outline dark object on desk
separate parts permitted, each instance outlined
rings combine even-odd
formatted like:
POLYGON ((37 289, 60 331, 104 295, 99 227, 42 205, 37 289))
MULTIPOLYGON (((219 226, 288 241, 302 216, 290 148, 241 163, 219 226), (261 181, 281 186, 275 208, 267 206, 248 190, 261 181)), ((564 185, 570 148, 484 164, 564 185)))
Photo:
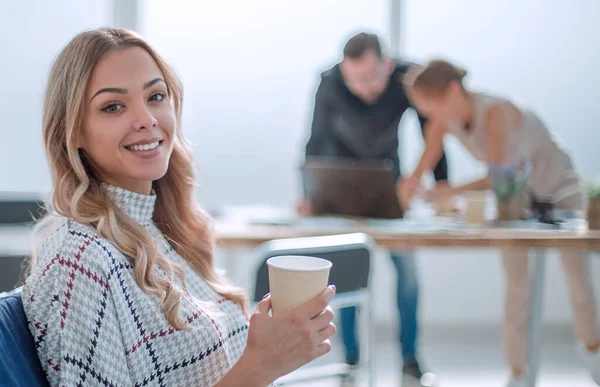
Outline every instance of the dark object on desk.
POLYGON ((552 197, 540 197, 536 196, 533 192, 530 192, 531 204, 531 210, 533 217, 541 223, 550 224, 554 225, 558 224, 553 215, 554 206, 553 205, 552 197))
POLYGON ((356 217, 381 218, 401 218, 403 214, 396 192, 396 178, 393 172, 393 166, 384 160, 358 162, 353 160, 310 157, 301 169, 304 187, 305 196, 311 203, 315 215, 322 215, 327 214, 356 217))
POLYGON ((49 386, 36 351, 34 340, 30 332, 24 311, 20 292, 4 298, 0 297, 0 349, 0 383, 3 387, 14 386, 49 386))
POLYGON ((588 223, 588 228, 591 230, 600 230, 600 197, 594 195, 589 201, 587 211, 587 216, 586 216, 588 223))
POLYGON ((0 197, 0 224, 14 224, 31 223, 45 215, 44 203, 42 200, 30 199, 18 199, 18 194, 11 194, 14 199, 8 199, 6 194, 2 194, 0 197))

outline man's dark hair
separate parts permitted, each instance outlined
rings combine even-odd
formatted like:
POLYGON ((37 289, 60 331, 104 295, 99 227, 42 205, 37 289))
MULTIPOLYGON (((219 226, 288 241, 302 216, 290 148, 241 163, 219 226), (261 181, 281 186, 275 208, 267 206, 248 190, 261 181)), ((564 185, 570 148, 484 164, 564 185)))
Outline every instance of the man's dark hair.
POLYGON ((382 56, 382 50, 381 45, 379 39, 377 35, 363 32, 351 37, 345 45, 343 50, 343 54, 345 58, 356 59, 361 57, 369 51, 373 50, 380 59, 382 56))

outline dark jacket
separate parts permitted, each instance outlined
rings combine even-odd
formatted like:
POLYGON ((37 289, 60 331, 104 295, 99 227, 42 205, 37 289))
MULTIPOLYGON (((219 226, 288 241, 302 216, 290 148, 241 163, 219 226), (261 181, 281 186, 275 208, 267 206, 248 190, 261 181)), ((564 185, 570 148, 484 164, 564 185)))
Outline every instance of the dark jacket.
MULTIPOLYGON (((350 92, 343 81, 339 64, 321 74, 321 81, 316 94, 313 118, 310 138, 306 145, 306 158, 313 156, 367 160, 383 160, 388 159, 393 162, 393 169, 397 177, 401 177, 401 172, 398 153, 399 144, 398 125, 403 114, 411 105, 402 84, 402 80, 412 63, 397 61, 396 66, 386 89, 375 104, 367 104, 350 92)), ((445 153, 433 171, 436 180, 447 180, 448 176, 445 153)), ((426 119, 419 115, 422 132, 425 127, 426 119)))

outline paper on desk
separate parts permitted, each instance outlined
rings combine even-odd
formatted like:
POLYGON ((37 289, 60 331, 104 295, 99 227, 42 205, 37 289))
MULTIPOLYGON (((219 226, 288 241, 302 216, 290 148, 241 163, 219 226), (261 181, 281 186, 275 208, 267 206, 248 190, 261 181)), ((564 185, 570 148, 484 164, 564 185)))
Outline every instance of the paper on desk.
POLYGON ((405 219, 370 219, 366 221, 366 225, 371 228, 387 232, 401 234, 431 234, 449 232, 454 233, 459 232, 461 233, 477 231, 478 230, 463 223, 438 219, 434 219, 425 221, 405 219))
POLYGON ((544 224, 533 220, 508 222, 491 222, 483 227, 451 218, 438 217, 425 220, 409 219, 373 219, 355 220, 342 217, 328 216, 324 217, 314 217, 300 218, 294 224, 295 228, 306 229, 315 232, 343 233, 369 230, 391 234, 408 235, 449 233, 450 234, 478 234, 484 229, 505 229, 529 231, 538 231, 548 230, 560 231, 577 230, 582 222, 567 221, 558 226, 544 224))
POLYGON ((321 232, 347 232, 351 229, 356 227, 356 222, 352 220, 343 217, 329 216, 321 216, 317 217, 303 217, 298 219, 294 224, 295 227, 301 229, 309 229, 310 231, 321 232))
POLYGON ((535 220, 526 220, 510 221, 498 222, 492 225, 495 228, 517 230, 541 230, 564 231, 576 231, 585 229, 586 224, 585 219, 573 218, 562 220, 556 225, 539 222, 535 220))
POLYGON ((376 231, 397 234, 432 234, 446 232, 458 232, 463 233, 477 231, 477 230, 459 223, 442 220, 421 221, 402 219, 367 219, 359 221, 341 217, 328 216, 326 217, 315 217, 301 218, 295 223, 295 227, 316 232, 351 232, 359 230, 369 229, 376 231))

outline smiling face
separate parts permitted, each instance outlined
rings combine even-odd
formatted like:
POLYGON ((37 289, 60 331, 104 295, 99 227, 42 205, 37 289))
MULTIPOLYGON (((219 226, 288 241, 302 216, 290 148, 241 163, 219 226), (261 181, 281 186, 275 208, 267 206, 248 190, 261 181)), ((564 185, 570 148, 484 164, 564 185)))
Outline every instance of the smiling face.
POLYGON ((124 49, 111 51, 100 60, 95 67, 86 90, 83 126, 78 138, 77 144, 96 175, 103 182, 144 194, 150 193, 153 181, 162 178, 167 171, 171 154, 173 150, 176 124, 176 113, 169 97, 163 74, 151 55, 140 47, 129 47, 124 49))
POLYGON ((340 66, 344 82, 350 91, 366 103, 371 104, 375 103, 384 92, 389 82, 389 78, 394 69, 394 64, 389 58, 381 58, 374 50, 369 50, 361 56, 357 58, 344 58, 340 66))

